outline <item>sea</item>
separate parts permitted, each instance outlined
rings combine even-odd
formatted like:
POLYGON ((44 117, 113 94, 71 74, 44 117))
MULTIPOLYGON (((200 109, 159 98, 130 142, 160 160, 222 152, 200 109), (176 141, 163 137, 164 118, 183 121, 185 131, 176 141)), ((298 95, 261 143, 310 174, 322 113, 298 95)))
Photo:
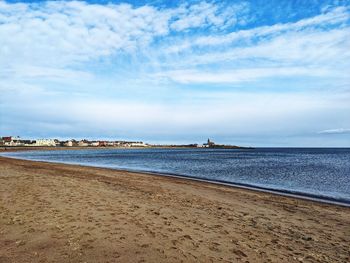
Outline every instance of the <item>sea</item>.
POLYGON ((131 149, 100 148, 94 149, 43 151, 29 151, 2 153, 2 155, 15 158, 30 160, 51 162, 110 168, 114 169, 154 173, 166 176, 178 176, 186 178, 255 189, 259 190, 276 192, 282 194, 292 195, 324 201, 350 205, 350 148, 271 148, 237 149, 184 148, 159 148, 131 149))

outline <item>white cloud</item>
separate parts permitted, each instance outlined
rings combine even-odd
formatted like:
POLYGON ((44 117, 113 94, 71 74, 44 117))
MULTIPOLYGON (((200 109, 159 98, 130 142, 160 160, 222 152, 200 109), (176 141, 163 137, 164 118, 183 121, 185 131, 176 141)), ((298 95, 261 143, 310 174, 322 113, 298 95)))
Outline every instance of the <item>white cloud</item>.
POLYGON ((193 66, 214 63, 226 63, 232 61, 236 62, 240 60, 247 60, 258 59, 267 61, 269 63, 274 62, 279 65, 296 63, 301 65, 310 64, 323 64, 326 62, 327 65, 343 63, 349 64, 348 60, 344 58, 350 57, 350 39, 349 41, 350 28, 336 29, 327 31, 317 30, 285 33, 268 39, 251 46, 237 46, 229 47, 219 52, 215 51, 209 51, 204 55, 200 53, 198 54, 194 53, 176 62, 179 65, 191 65, 193 66))
POLYGON ((339 128, 337 129, 332 129, 324 130, 317 132, 320 134, 350 134, 350 129, 339 128))
POLYGON ((167 70, 162 69, 155 75, 166 77, 182 83, 224 83, 254 80, 261 78, 269 78, 291 76, 300 77, 337 78, 349 83, 348 72, 350 68, 350 29, 349 24, 350 16, 347 8, 339 7, 320 15, 291 23, 272 25, 234 32, 229 34, 202 36, 191 38, 186 38, 165 48, 162 64, 167 70))
POLYGON ((244 16, 243 15, 248 8, 248 4, 243 2, 244 3, 234 4, 230 6, 220 6, 216 4, 204 2, 201 2, 188 7, 187 6, 183 6, 179 8, 175 11, 174 21, 171 21, 170 28, 176 31, 182 31, 190 28, 201 27, 210 27, 213 29, 221 28, 220 29, 226 28, 235 24, 239 18, 238 18, 237 14, 239 14, 243 20, 244 16))
POLYGON ((130 51, 150 42, 153 38, 168 33, 169 12, 163 12, 152 7, 146 7, 134 8, 129 5, 90 5, 83 2, 48 2, 41 5, 7 4, 2 1, 0 11, 1 15, 0 34, 1 58, 10 64, 13 58, 22 61, 46 64, 55 63, 64 65, 98 58, 102 56, 108 56, 119 50, 130 51))
POLYGON ((159 76, 166 76, 181 83, 202 82, 215 83, 245 81, 273 75, 271 69, 278 67, 285 68, 274 70, 276 76, 297 75, 315 75, 332 72, 336 76, 341 66, 345 72, 349 65, 350 52, 349 27, 341 24, 349 20, 348 8, 342 7, 326 10, 323 14, 291 23, 273 25, 238 31, 226 34, 215 35, 215 29, 220 30, 233 25, 246 17, 249 7, 246 3, 227 5, 204 2, 165 9, 149 6, 134 7, 127 4, 110 4, 106 5, 90 4, 79 1, 51 1, 40 4, 9 4, 0 1, 0 76, 13 72, 17 77, 50 77, 58 79, 89 76, 89 72, 83 72, 80 66, 89 63, 95 63, 104 58, 117 61, 125 53, 131 55, 134 70, 141 66, 143 72, 149 70, 143 76, 154 76, 153 71, 159 76), (199 32, 194 39, 176 35, 178 31, 185 31, 194 28, 206 28, 205 32, 199 32), (178 43, 169 46, 169 41, 179 39, 178 43), (172 51, 183 52, 180 56, 172 51), (208 67, 198 70, 199 65, 208 67), (157 43, 152 42, 158 38, 162 38, 157 43), (306 66, 305 70, 294 70, 306 66), (253 60, 260 60, 257 66, 253 60))
MULTIPOLYGON (((101 60, 106 59, 110 66, 109 70, 113 69, 113 63, 117 63, 120 58, 127 55, 130 63, 139 63, 145 68, 144 62, 149 63, 156 60, 157 53, 153 58, 154 51, 161 55, 163 49, 158 49, 157 45, 152 46, 154 40, 160 37, 165 38, 180 31, 196 28, 220 28, 233 25, 238 13, 247 8, 244 4, 226 7, 203 1, 196 4, 164 9, 152 6, 134 7, 128 4, 91 4, 81 1, 52 1, 28 4, 22 3, 8 3, 0 0, 0 76, 4 76, 2 89, 6 86, 4 81, 13 82, 10 78, 25 81, 29 79, 34 81, 46 79, 61 82, 75 81, 80 78, 85 79, 94 77, 88 71, 94 71, 101 60), (93 64, 93 69, 85 66, 93 64)), ((136 70, 138 65, 133 65, 132 69, 136 70)), ((122 66, 117 70, 124 70, 122 66)))
POLYGON ((25 66, 18 66, 11 69, 7 69, 7 73, 19 77, 29 79, 46 79, 58 81, 67 81, 83 79, 92 79, 93 75, 84 71, 65 69, 42 67, 23 65, 25 66))
POLYGON ((242 69, 236 70, 215 72, 187 70, 182 70, 163 72, 155 74, 154 76, 160 78, 165 78, 174 81, 182 83, 235 83, 251 81, 255 81, 259 79, 271 77, 305 76, 309 76, 324 77, 332 73, 326 69, 319 68, 291 67, 278 68, 276 67, 272 67, 270 68, 258 68, 242 69))
POLYGON ((204 2, 186 7, 170 9, 161 9, 151 6, 133 7, 127 4, 110 4, 106 5, 90 4, 79 1, 53 1, 40 4, 9 4, 0 1, 0 50, 3 62, 11 63, 13 59, 25 62, 48 64, 52 62, 63 65, 90 60, 112 55, 119 51, 128 52, 133 52, 143 48, 148 45, 157 37, 168 35, 171 29, 179 31, 194 27, 223 26, 234 14, 220 13, 216 5, 204 2))
POLYGON ((274 37, 291 32, 296 32, 310 28, 329 26, 346 22, 350 19, 349 9, 345 7, 337 7, 339 8, 332 9, 325 13, 311 18, 303 19, 293 23, 277 24, 269 26, 263 26, 251 29, 236 31, 226 34, 203 36, 197 37, 183 43, 172 45, 166 49, 169 52, 179 52, 183 50, 197 46, 209 46, 233 44, 236 42, 240 42, 244 41, 244 45, 250 45, 252 38, 274 37))

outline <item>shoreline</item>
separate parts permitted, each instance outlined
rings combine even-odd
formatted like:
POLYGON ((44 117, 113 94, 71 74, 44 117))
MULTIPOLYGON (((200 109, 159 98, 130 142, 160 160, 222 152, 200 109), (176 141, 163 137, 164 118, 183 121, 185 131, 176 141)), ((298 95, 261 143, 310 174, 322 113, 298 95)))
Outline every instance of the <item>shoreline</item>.
POLYGON ((0 261, 5 262, 179 262, 302 262, 345 262, 350 259, 349 244, 350 209, 343 207, 220 185, 173 178, 93 167, 31 161, 0 157, 0 261))
MULTIPOLYGON (((225 186, 230 187, 255 191, 283 196, 293 198, 328 204, 341 206, 346 207, 350 207, 350 202, 349 200, 332 197, 323 196, 319 196, 315 194, 309 193, 298 192, 289 190, 275 189, 267 187, 248 184, 242 183, 232 183, 227 181, 219 180, 211 180, 203 178, 194 177, 194 176, 163 172, 151 171, 146 171, 134 169, 120 168, 116 168, 106 167, 94 165, 87 165, 74 163, 62 162, 49 161, 33 160, 24 159, 8 156, 1 155, 1 153, 11 151, 0 151, 0 157, 11 158, 15 159, 32 161, 44 163, 66 164, 71 165, 75 165, 83 167, 91 167, 109 169, 122 172, 127 172, 145 174, 159 176, 163 176, 171 178, 176 178, 180 179, 212 184, 221 185, 225 186)), ((95 148, 88 147, 65 147, 70 149, 68 150, 89 150, 95 148)), ((12 152, 22 151, 22 147, 21 149, 15 149, 12 152)), ((44 149, 38 148, 29 150, 37 150, 39 151, 44 149)), ((64 149, 51 148, 53 150, 66 150, 64 149)), ((43 150, 50 150, 51 147, 47 147, 43 150)))

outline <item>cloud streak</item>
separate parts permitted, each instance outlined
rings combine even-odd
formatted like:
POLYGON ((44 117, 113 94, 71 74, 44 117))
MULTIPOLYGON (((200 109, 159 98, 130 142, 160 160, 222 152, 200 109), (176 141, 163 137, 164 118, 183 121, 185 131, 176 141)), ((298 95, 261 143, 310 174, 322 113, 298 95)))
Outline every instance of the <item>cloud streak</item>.
POLYGON ((272 77, 309 76, 319 77, 326 76, 332 73, 326 69, 319 68, 313 69, 314 68, 296 67, 285 67, 283 68, 272 67, 268 68, 258 68, 242 69, 227 71, 221 71, 216 73, 212 72, 204 71, 183 70, 164 72, 154 75, 156 77, 169 79, 173 81, 185 84, 190 83, 240 83, 244 82, 255 81, 261 79, 272 77))
POLYGON ((170 46, 167 50, 170 52, 178 52, 184 49, 191 48, 195 46, 212 46, 232 44, 236 42, 240 42, 243 40, 246 42, 243 44, 248 44, 250 39, 255 38, 265 38, 290 32, 296 32, 310 28, 318 28, 324 26, 330 26, 343 23, 348 21, 350 17, 349 13, 349 9, 346 7, 338 7, 323 14, 310 18, 303 19, 299 21, 292 23, 277 24, 270 26, 264 26, 246 30, 242 30, 222 35, 206 36, 202 36, 188 41, 182 45, 178 45, 170 46))
POLYGON ((317 133, 322 134, 331 134, 329 135, 334 134, 350 134, 350 129, 339 128, 337 129, 333 129, 323 130, 317 133))

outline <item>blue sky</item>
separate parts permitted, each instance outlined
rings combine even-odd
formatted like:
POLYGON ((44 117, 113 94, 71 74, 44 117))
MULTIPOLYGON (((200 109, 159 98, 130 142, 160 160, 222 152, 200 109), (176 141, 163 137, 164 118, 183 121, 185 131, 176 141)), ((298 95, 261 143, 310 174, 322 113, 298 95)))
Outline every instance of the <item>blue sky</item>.
POLYGON ((85 138, 138 139, 155 143, 179 143, 202 142, 209 137, 220 143, 259 146, 350 146, 350 1, 306 1, 257 1, 0 1, 0 135, 18 135, 29 138, 85 138))

